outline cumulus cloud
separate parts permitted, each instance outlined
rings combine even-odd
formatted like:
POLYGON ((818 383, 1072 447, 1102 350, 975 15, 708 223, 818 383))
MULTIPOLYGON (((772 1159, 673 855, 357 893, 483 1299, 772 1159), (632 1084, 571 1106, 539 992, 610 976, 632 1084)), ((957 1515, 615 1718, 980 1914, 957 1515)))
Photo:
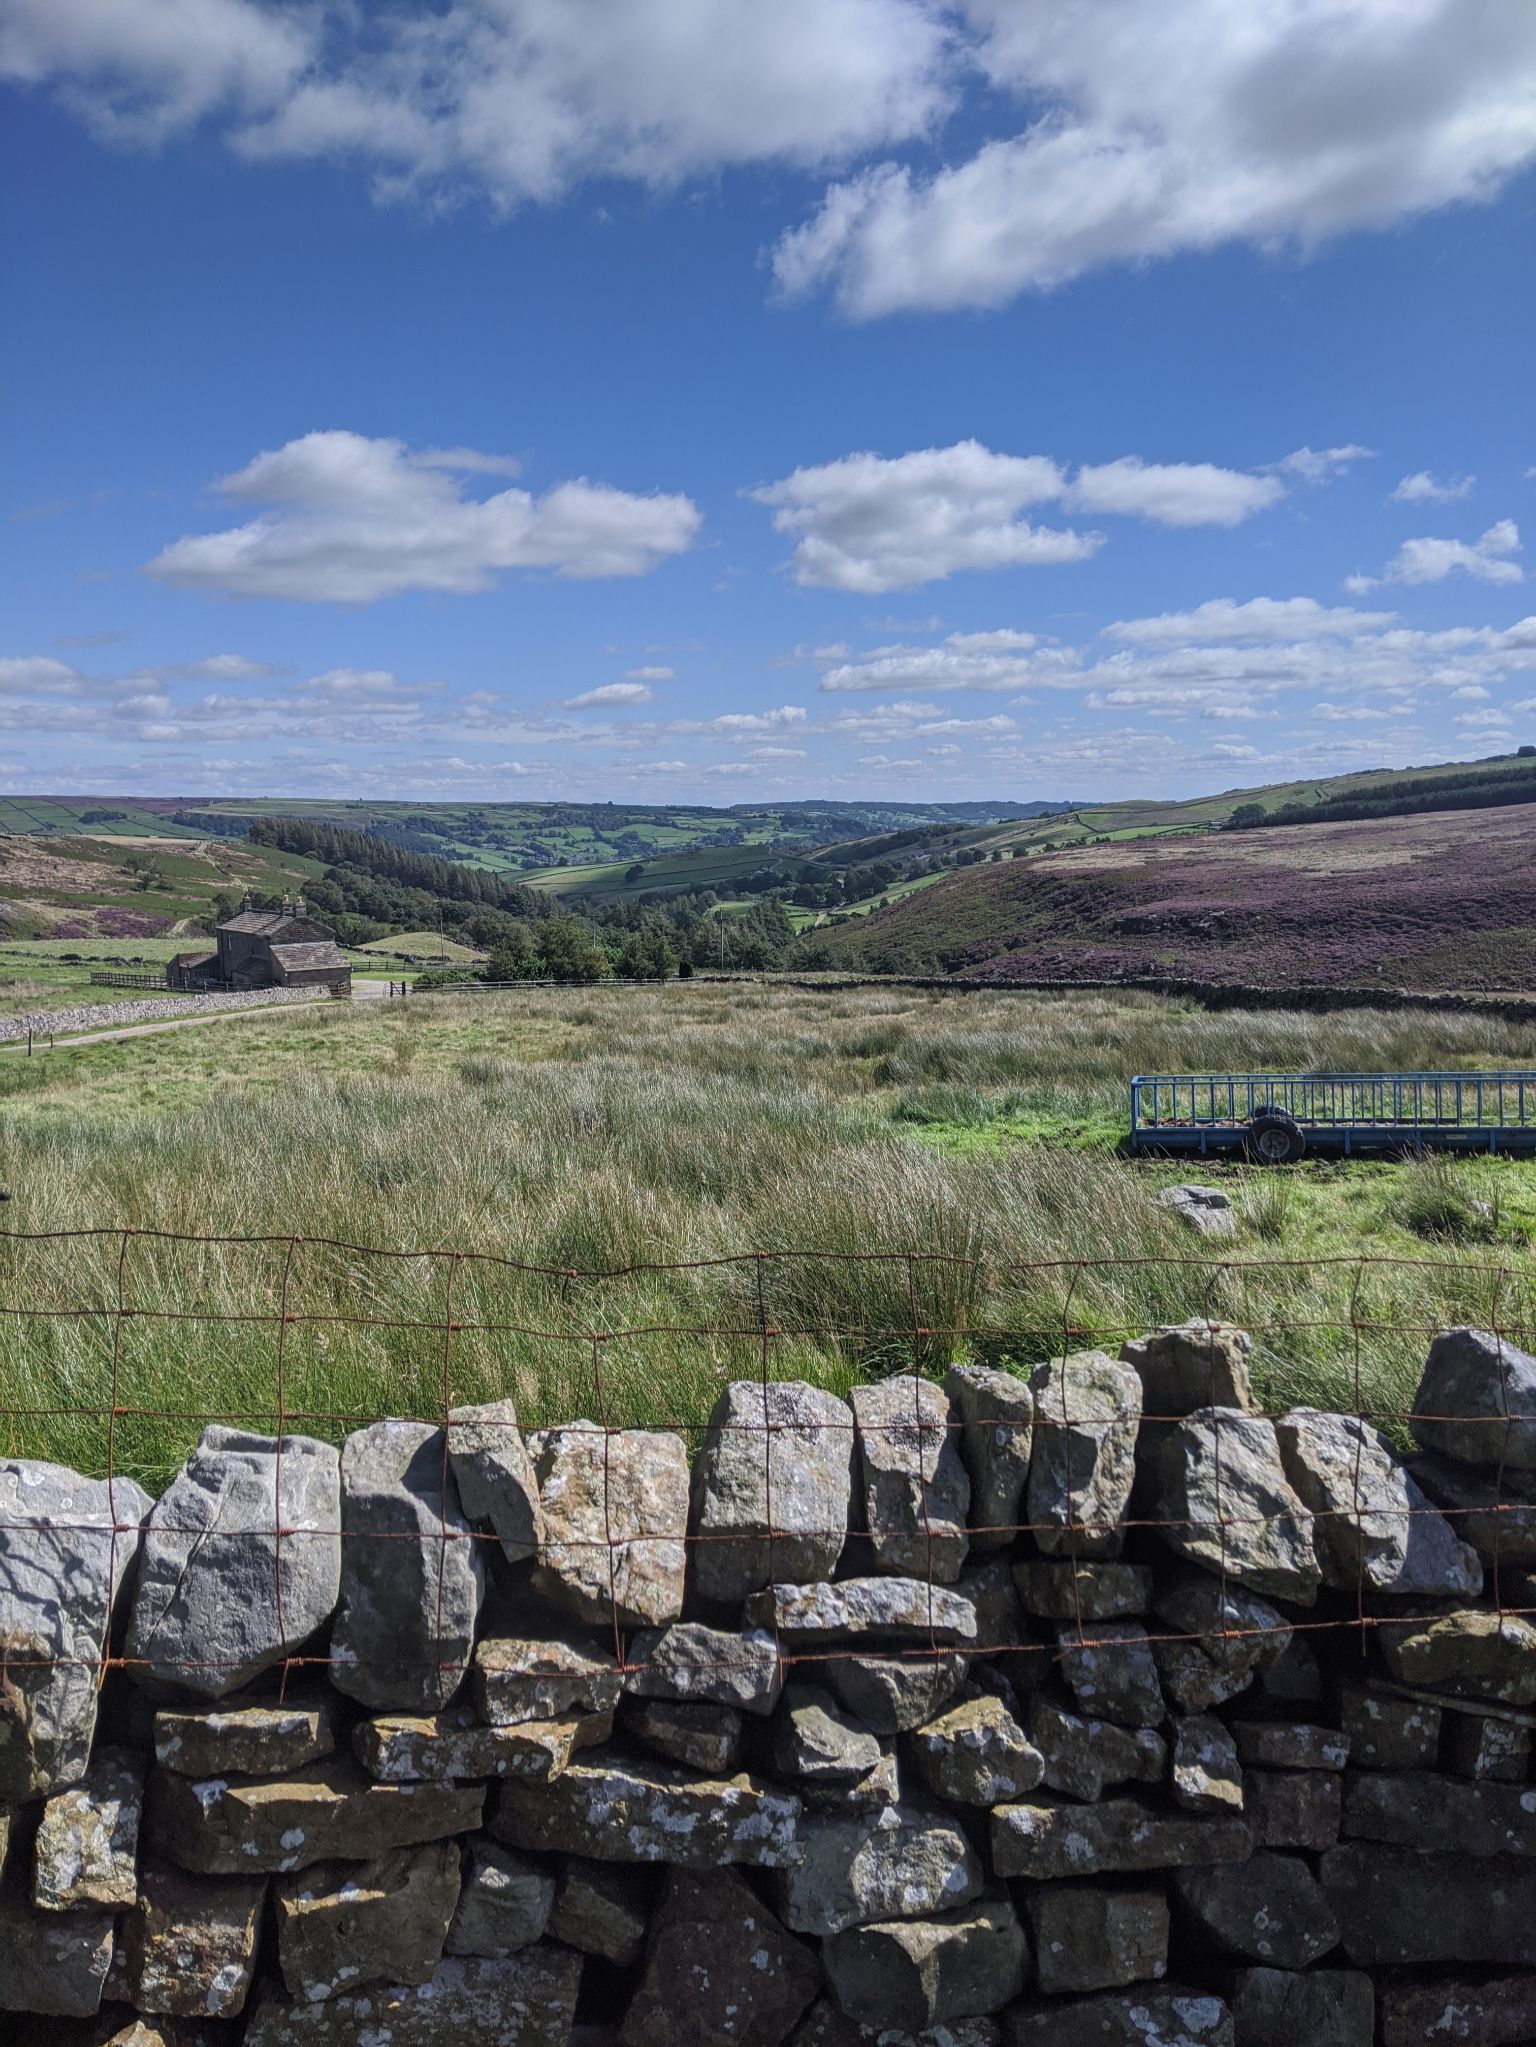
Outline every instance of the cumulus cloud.
POLYGON ((645 683, 625 681, 603 685, 564 700, 565 708, 570 709, 650 703, 653 699, 653 692, 645 683))
POLYGON ((1466 498, 1475 486, 1476 476, 1468 475, 1455 480, 1438 481, 1430 472, 1422 470, 1402 478, 1391 493, 1393 501, 1412 504, 1428 502, 1450 502, 1466 498))
POLYGON ((363 604, 416 589, 461 594, 487 590, 505 570, 543 571, 571 579, 637 576, 693 545, 701 520, 687 496, 629 493, 581 479, 556 485, 541 497, 512 487, 483 498, 471 498, 442 450, 415 456, 401 442, 342 431, 312 432, 256 459, 214 486, 227 501, 271 507, 245 525, 177 540, 146 565, 149 573, 163 582, 229 596, 363 604))
POLYGON ((626 670, 626 678, 632 681, 647 682, 666 682, 674 679, 675 671, 670 665, 648 665, 626 670))
POLYGON ((1103 629, 1103 636, 1116 641, 1149 646, 1174 645, 1191 641, 1221 644, 1252 644, 1374 632, 1393 622, 1397 614, 1339 606, 1329 608, 1310 598, 1271 599, 1262 597, 1240 602, 1227 598, 1209 600, 1190 611, 1113 622, 1103 629))
POLYGON ((13 695, 45 694, 54 695, 72 695, 81 692, 85 679, 76 668, 52 656, 0 657, 0 694, 13 695))
POLYGON ((1522 567, 1510 558, 1522 548, 1518 528, 1513 520, 1504 519, 1487 528, 1475 542, 1429 537, 1406 540, 1378 578, 1355 574, 1346 579, 1346 588, 1358 595, 1384 583, 1419 584, 1439 581, 1459 572, 1486 583, 1513 584, 1524 580, 1522 567))
POLYGON ((937 691, 967 690, 1010 691, 1033 685, 1066 686, 1080 678, 1080 662, 1075 650, 1041 645, 1029 633, 983 632, 950 634, 941 645, 930 647, 899 645, 874 649, 856 661, 837 665, 826 672, 817 686, 823 693, 872 693, 907 689, 937 691))
POLYGON ((1373 458, 1375 451, 1359 444, 1350 443, 1315 451, 1307 446, 1296 449, 1274 466, 1279 470, 1309 484, 1326 483, 1345 473, 1356 461, 1373 458))
POLYGON ((775 530, 794 538, 793 565, 797 582, 872 595, 944 578, 961 571, 1071 563, 1089 558, 1103 543, 1103 534, 1033 523, 1027 513, 1035 506, 1059 501, 1069 511, 1133 516, 1172 526, 1233 526, 1283 496, 1284 484, 1273 475, 1256 475, 1203 463, 1147 463, 1135 455, 1081 468, 1072 477, 1050 456, 1001 454, 972 439, 889 458, 866 451, 800 470, 749 494, 773 510, 775 530))
POLYGON ((867 318, 906 309, 999 306, 1024 291, 1052 288, 1106 264, 1143 261, 1240 242, 1307 249, 1341 232, 1383 227, 1437 206, 1487 199, 1536 155, 1528 102, 1536 69, 1536 12, 1523 0, 1412 0, 1292 0, 1259 10, 1239 0, 1119 0, 1110 32, 1099 0, 1021 7, 1016 0, 965 0, 987 83, 1029 110, 1020 130, 930 174, 887 160, 831 185, 811 219, 782 238, 773 257, 779 285, 791 295, 827 286, 850 316, 867 318))

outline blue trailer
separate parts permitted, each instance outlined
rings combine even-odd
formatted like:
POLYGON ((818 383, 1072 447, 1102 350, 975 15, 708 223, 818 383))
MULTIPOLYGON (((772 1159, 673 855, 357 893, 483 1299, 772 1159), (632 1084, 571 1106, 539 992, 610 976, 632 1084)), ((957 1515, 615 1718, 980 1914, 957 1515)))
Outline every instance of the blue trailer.
POLYGON ((1239 1152, 1262 1164, 1292 1163, 1309 1153, 1346 1156, 1363 1152, 1437 1150, 1483 1153, 1536 1153, 1536 1070, 1474 1072, 1154 1074, 1131 1080, 1131 1151, 1206 1155, 1239 1152))

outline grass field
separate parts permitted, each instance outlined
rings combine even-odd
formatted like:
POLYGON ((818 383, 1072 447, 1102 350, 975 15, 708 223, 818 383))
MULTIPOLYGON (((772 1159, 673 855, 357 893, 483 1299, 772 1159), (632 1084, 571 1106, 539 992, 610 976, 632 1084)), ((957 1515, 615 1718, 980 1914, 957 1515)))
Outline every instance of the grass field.
POLYGON ((1138 996, 959 996, 675 984, 654 990, 548 991, 312 1011, 0 1063, 7 1231, 105 1233, 0 1243, 0 1386, 7 1450, 99 1469, 117 1465, 157 1482, 214 1413, 337 1435, 356 1419, 511 1393, 528 1424, 564 1417, 700 1425, 724 1380, 764 1369, 842 1387, 863 1374, 975 1355, 1017 1364, 1203 1310, 1245 1321, 1258 1332, 1258 1378, 1270 1402, 1337 1401, 1406 1407, 1430 1327, 1460 1320, 1531 1322, 1536 1172, 1517 1163, 1311 1165, 1279 1176, 1227 1171, 1240 1233, 1220 1246, 1194 1239, 1154 1198, 1180 1171, 1118 1158, 1128 1074, 1146 1068, 1536 1064, 1532 1032, 1469 1016, 1204 1012, 1138 996), (275 1239, 239 1245, 170 1245, 152 1231, 275 1239))

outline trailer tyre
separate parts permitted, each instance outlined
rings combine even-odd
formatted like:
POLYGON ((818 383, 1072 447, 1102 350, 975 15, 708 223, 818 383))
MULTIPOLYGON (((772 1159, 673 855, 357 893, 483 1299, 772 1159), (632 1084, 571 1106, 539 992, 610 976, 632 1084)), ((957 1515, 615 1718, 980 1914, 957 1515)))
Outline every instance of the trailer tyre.
POLYGON ((1293 1120, 1279 1113, 1259 1114, 1249 1127, 1246 1144, 1249 1157, 1256 1163, 1263 1165, 1291 1164, 1300 1160, 1307 1149, 1304 1133, 1293 1120))

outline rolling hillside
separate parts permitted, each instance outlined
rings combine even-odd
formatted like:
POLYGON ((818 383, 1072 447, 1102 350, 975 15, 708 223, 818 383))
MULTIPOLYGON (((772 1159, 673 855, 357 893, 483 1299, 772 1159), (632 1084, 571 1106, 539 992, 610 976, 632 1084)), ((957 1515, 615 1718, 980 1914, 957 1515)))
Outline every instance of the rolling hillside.
POLYGON ((1093 980, 1160 976, 1262 986, 1299 984, 1512 989, 1536 986, 1536 802, 1493 808, 1159 838, 1113 839, 966 869, 869 915, 805 933, 795 951, 804 967, 893 973, 951 974, 970 980, 1093 980))

